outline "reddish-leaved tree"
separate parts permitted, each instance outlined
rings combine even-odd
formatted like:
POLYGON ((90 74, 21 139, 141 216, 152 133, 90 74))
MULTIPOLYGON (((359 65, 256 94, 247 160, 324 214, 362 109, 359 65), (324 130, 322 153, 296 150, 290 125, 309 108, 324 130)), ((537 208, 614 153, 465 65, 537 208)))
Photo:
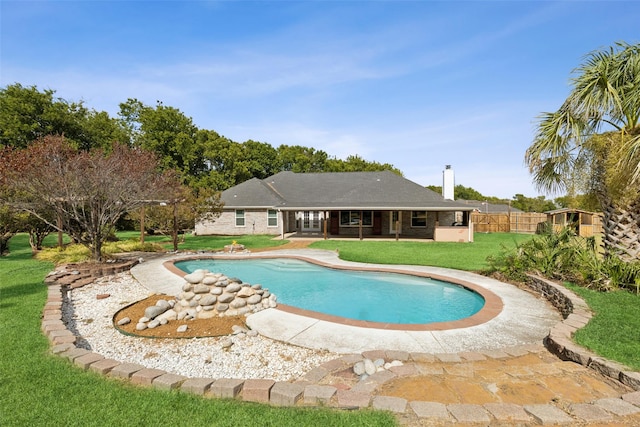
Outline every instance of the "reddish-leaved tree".
POLYGON ((147 200, 164 199, 167 175, 159 172, 157 159, 153 153, 119 144, 114 144, 108 153, 101 150, 80 151, 69 145, 62 136, 48 136, 20 150, 6 149, 0 153, 0 184, 9 187, 13 205, 38 217, 56 229, 68 233, 72 239, 86 246, 91 250, 92 258, 98 261, 102 259, 102 245, 115 228, 116 221, 125 213, 140 208, 147 200), (54 211, 57 218, 53 222, 45 212, 54 211))

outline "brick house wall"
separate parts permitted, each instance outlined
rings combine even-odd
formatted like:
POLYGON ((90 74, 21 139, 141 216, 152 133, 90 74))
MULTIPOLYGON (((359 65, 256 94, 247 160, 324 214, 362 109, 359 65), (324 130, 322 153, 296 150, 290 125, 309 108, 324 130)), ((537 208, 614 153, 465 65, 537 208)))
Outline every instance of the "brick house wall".
POLYGON ((244 209, 245 226, 236 226, 236 210, 224 210, 219 217, 212 221, 201 221, 195 224, 195 235, 227 235, 231 236, 238 235, 257 234, 278 235, 281 233, 282 217, 282 213, 277 211, 278 221, 278 226, 268 226, 268 215, 266 209, 244 209))

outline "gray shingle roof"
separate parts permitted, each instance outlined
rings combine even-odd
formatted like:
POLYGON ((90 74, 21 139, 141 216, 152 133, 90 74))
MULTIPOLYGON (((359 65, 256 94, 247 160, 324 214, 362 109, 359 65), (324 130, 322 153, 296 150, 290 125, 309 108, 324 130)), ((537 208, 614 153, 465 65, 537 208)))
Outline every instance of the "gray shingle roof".
POLYGON ((222 200, 227 208, 271 208, 287 210, 321 210, 376 209, 459 211, 471 211, 474 207, 444 199, 441 195, 389 171, 375 172, 304 173, 296 173, 285 171, 262 180, 252 179, 222 192, 222 200))

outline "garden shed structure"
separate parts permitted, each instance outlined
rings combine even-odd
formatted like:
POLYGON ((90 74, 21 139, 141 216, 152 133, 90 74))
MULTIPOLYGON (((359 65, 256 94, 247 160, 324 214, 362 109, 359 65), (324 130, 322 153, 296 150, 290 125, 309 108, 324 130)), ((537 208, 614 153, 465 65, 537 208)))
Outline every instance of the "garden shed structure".
POLYGON ((547 222, 556 230, 566 227, 573 227, 577 235, 584 237, 588 237, 593 236, 602 232, 602 214, 578 209, 568 208, 559 209, 545 212, 547 216, 547 222))

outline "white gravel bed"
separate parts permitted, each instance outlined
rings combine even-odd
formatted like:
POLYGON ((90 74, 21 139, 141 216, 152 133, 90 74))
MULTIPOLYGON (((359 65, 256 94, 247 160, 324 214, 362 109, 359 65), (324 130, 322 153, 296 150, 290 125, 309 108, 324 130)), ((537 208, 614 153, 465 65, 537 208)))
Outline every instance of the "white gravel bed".
POLYGON ((257 379, 261 378, 279 381, 287 381, 298 378, 315 367, 340 355, 334 353, 307 349, 272 340, 261 336, 252 337, 242 334, 229 336, 234 343, 228 350, 222 348, 221 341, 229 337, 181 339, 158 339, 127 336, 116 330, 112 322, 113 315, 125 306, 149 296, 149 291, 144 288, 127 272, 97 279, 94 283, 68 292, 66 302, 63 306, 63 316, 68 327, 80 337, 77 345, 118 361, 135 363, 189 377, 257 379), (111 294, 107 299, 96 299, 98 294, 111 294))

